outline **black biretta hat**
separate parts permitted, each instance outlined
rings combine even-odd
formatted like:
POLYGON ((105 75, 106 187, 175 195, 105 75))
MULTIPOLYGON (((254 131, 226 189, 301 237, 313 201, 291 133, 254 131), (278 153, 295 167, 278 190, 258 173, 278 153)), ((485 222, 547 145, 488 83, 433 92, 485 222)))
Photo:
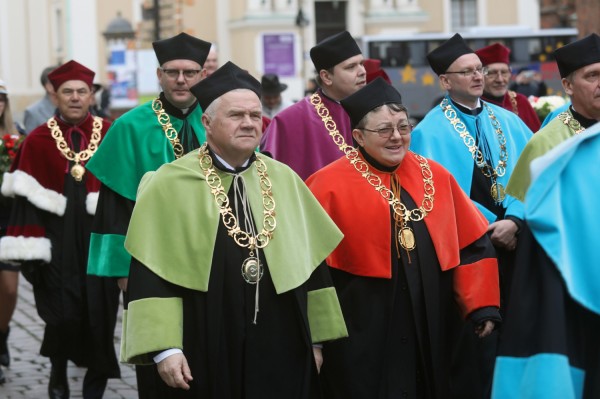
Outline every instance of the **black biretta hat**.
POLYGON ((588 65, 600 62, 600 36, 594 33, 592 33, 584 38, 573 42, 555 50, 554 55, 562 78, 566 77, 578 69, 588 65))
POLYGON ((402 103, 401 95, 394 87, 389 84, 381 77, 377 78, 351 95, 340 101, 342 106, 350 117, 352 127, 355 128, 364 117, 368 113, 381 105, 393 103, 400 104, 402 103))
POLYGON ((228 61, 211 75, 190 88, 193 95, 197 98, 202 110, 206 110, 209 105, 217 98, 230 91, 237 89, 247 89, 256 93, 260 99, 261 93, 261 83, 247 72, 230 61, 228 61))
POLYGON ((328 69, 333 67, 343 61, 362 53, 356 42, 352 37, 349 32, 344 31, 329 37, 316 44, 310 51, 310 56, 318 74, 318 72, 323 69, 328 69))
POLYGON ((183 32, 173 37, 153 42, 152 44, 159 63, 161 65, 172 60, 181 59, 190 60, 196 62, 201 66, 203 66, 210 50, 211 43, 202 40, 189 35, 189 34, 183 32))
POLYGON ((462 55, 474 53, 474 51, 469 47, 461 36, 457 33, 451 38, 429 53, 427 57, 429 63, 434 72, 438 75, 444 74, 452 63, 462 55))

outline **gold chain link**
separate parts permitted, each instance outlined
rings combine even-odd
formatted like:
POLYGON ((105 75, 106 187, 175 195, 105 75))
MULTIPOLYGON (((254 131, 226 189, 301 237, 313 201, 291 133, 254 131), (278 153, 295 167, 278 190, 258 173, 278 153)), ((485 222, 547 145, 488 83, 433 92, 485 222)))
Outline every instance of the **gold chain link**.
POLYGON ((233 238, 237 245, 241 247, 247 247, 251 250, 266 247, 273 236, 273 232, 276 228, 275 207, 275 201, 272 195, 272 184, 267 173, 267 167, 260 155, 256 155, 255 165, 258 173, 260 186, 262 195, 263 211, 263 228, 261 232, 254 236, 239 227, 237 219, 232 210, 229 203, 229 199, 222 185, 221 179, 214 169, 212 159, 209 154, 205 142, 199 150, 199 160, 200 166, 205 175, 206 181, 211 190, 216 202, 224 224, 228 231, 228 235, 233 238))
POLYGON ((426 217, 428 213, 433 210, 435 189, 431 171, 428 163, 426 159, 418 154, 414 154, 420 164, 423 177, 424 187, 424 197, 420 207, 409 211, 406 207, 393 193, 390 189, 383 185, 380 177, 369 170, 369 165, 360 158, 359 151, 355 148, 347 144, 337 128, 327 109, 322 103, 319 95, 315 93, 310 98, 311 103, 315 108, 318 114, 322 119, 327 130, 335 143, 354 167, 367 181, 389 203, 396 215, 400 216, 405 221, 419 221, 426 217))
POLYGON ((93 117, 93 127, 90 141, 86 149, 77 153, 70 149, 65 139, 56 119, 53 117, 47 120, 47 126, 50 130, 52 136, 55 140, 57 148, 63 155, 65 158, 78 164, 82 161, 88 161, 98 148, 98 144, 101 138, 101 132, 103 124, 102 118, 97 117, 93 117))
POLYGON ((579 134, 585 130, 585 128, 581 126, 581 125, 578 120, 574 118, 575 117, 571 114, 570 109, 559 114, 557 117, 560 120, 567 126, 571 129, 573 130, 575 135, 579 134))
POLYGON ((475 140, 468 131, 465 124, 458 118, 457 113, 449 102, 445 97, 440 104, 445 116, 460 136, 471 154, 476 164, 485 176, 495 178, 504 176, 508 160, 508 153, 506 149, 506 139, 499 122, 495 116, 491 108, 484 102, 483 105, 487 112, 497 136, 499 142, 500 152, 498 165, 494 168, 487 164, 481 151, 477 146, 475 140))
POLYGON ((180 158, 184 153, 184 149, 178 138, 178 133, 176 129, 172 126, 169 115, 165 112, 162 106, 162 103, 159 98, 155 98, 152 102, 152 109, 156 115, 158 122, 161 126, 167 138, 170 142, 173 148, 176 159, 180 158))

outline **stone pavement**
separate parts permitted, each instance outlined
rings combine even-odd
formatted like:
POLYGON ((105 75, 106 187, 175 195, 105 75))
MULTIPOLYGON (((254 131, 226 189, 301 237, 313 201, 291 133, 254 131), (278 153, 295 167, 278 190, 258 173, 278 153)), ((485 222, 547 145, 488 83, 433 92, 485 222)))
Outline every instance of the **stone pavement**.
MULTIPOLYGON (((0 386, 0 399, 43 399, 48 398, 47 387, 50 370, 50 363, 48 358, 43 357, 39 354, 44 328, 43 322, 37 314, 31 285, 20 275, 18 302, 11 324, 11 332, 9 338, 9 348, 11 356, 10 368, 3 368, 7 380, 5 384, 0 386)), ((110 379, 103 399, 137 399, 137 388, 134 368, 128 365, 121 364, 121 379, 110 379)), ((82 398, 81 390, 84 376, 86 369, 76 367, 73 363, 69 362, 68 373, 71 394, 70 398, 82 398)), ((115 332, 115 346, 119 354, 119 348, 121 325, 121 315, 119 314, 118 322, 115 332)))

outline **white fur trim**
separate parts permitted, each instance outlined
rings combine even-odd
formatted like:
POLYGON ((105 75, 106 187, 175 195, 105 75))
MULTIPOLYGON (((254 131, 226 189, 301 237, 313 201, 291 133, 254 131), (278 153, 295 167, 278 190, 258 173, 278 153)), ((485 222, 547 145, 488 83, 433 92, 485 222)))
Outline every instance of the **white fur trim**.
POLYGON ((13 187, 14 181, 14 175, 13 173, 5 172, 3 175, 3 180, 2 185, 0 191, 5 197, 14 197, 14 191, 13 187))
POLYGON ((43 237, 6 236, 0 239, 0 261, 11 261, 18 260, 22 261, 33 260, 42 260, 46 262, 51 262, 51 244, 50 239, 43 237))
POLYGON ((66 208, 67 198, 63 195, 57 192, 44 187, 32 176, 20 170, 17 170, 10 174, 5 174, 2 186, 2 194, 13 197, 17 195, 25 197, 34 205, 38 208, 63 217, 66 208), (8 179, 5 178, 9 175, 8 179))
POLYGON ((99 193, 100 192, 91 192, 87 194, 86 199, 86 207, 87 213, 91 215, 95 215, 98 201, 99 193))

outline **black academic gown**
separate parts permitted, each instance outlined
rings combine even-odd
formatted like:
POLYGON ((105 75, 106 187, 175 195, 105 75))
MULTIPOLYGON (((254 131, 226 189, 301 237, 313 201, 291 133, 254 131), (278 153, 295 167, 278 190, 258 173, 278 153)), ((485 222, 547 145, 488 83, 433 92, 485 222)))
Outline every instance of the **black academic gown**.
MULTIPOLYGON (((306 304, 307 291, 330 286, 331 282, 326 264, 319 266, 308 281, 296 289, 277 295, 265 259, 261 256, 262 264, 266 265, 259 287, 259 311, 254 325, 256 285, 245 283, 240 271, 242 263, 249 255, 248 249, 239 247, 227 234, 227 230, 220 219, 213 257, 208 292, 195 291, 178 286, 163 280, 135 259, 132 260, 128 291, 129 301, 147 297, 181 297, 183 301, 183 349, 193 377, 190 391, 170 388, 160 380, 152 389, 156 398, 259 399, 309 399, 321 397, 318 376, 314 360, 309 332, 306 304)), ((234 184, 229 191, 230 204, 234 204, 234 184)), ((238 221, 244 221, 243 210, 238 208, 238 221)), ((224 168, 217 160, 213 160, 217 167, 224 168)))
MULTIPOLYGON (((453 394, 450 378, 453 347, 462 328, 473 330, 474 326, 471 322, 465 323, 460 316, 454 297, 452 272, 442 272, 431 238, 423 222, 407 222, 415 234, 416 248, 409 253, 400 247, 400 259, 397 255, 393 223, 390 260, 392 273, 391 280, 354 275, 338 269, 330 268, 330 273, 338 294, 348 329, 349 338, 325 344, 323 350, 324 361, 321 376, 325 399, 385 399, 406 398, 433 399, 462 398, 453 394), (369 356, 356 356, 367 352, 369 356)), ((484 236, 461 251, 461 260, 470 257, 494 257, 494 251, 488 239, 484 236)), ((470 319, 477 323, 483 319, 498 320, 497 311, 491 308, 481 308, 471 314, 470 319)), ((401 200, 409 210, 418 206, 406 191, 401 191, 401 200)), ((372 163, 376 162, 363 153, 372 163)))
MULTIPOLYGON (((88 367, 104 374, 110 378, 120 378, 120 371, 115 352, 113 335, 116 320, 102 310, 108 308, 113 309, 116 315, 119 291, 117 286, 97 277, 86 275, 90 233, 93 216, 86 212, 86 191, 85 180, 77 183, 69 174, 65 174, 64 195, 67 199, 67 206, 63 216, 39 210, 24 197, 15 196, 12 217, 26 225, 28 218, 45 227, 46 236, 52 244, 51 253, 52 259, 50 263, 38 261, 26 261, 22 263, 21 268, 24 277, 32 283, 36 306, 39 315, 46 324, 40 353, 44 356, 70 360, 79 366, 88 367)), ((76 149, 78 145, 78 136, 73 136, 76 149)))

